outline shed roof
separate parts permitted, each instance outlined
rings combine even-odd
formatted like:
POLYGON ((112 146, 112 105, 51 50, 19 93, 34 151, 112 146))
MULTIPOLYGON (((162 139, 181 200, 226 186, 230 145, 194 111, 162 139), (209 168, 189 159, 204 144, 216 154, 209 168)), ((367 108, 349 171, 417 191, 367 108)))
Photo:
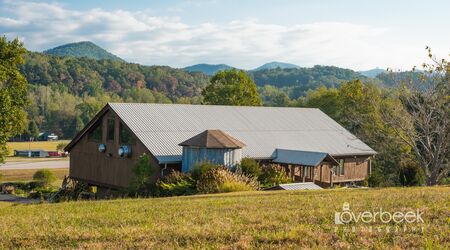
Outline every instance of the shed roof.
POLYGON ((188 146, 208 148, 242 148, 246 145, 244 143, 234 138, 228 134, 220 130, 205 130, 199 134, 179 144, 181 146, 188 146))
POLYGON ((272 187, 271 187, 265 190, 315 190, 322 189, 322 187, 321 187, 316 184, 312 182, 306 182, 302 183, 298 183, 280 184, 276 186, 272 187))
POLYGON ((324 161, 330 162, 335 165, 339 164, 334 158, 327 153, 323 152, 316 152, 296 150, 276 149, 276 156, 273 161, 278 163, 295 164, 305 166, 317 166, 324 161))
MULTIPOLYGON (((118 103, 110 103, 96 116, 95 120, 100 117, 109 109, 116 113, 120 118, 157 159, 161 163, 181 162, 182 147, 178 144, 204 131, 212 128, 222 130, 247 145, 241 150, 244 157, 271 159, 275 157, 275 149, 280 148, 306 151, 325 152, 333 156, 344 155, 372 155, 377 153, 332 119, 318 109, 306 108, 265 107, 203 105, 170 104, 118 103)), ((92 121, 75 138, 65 149, 70 150, 83 133, 87 131, 94 121, 92 121)))

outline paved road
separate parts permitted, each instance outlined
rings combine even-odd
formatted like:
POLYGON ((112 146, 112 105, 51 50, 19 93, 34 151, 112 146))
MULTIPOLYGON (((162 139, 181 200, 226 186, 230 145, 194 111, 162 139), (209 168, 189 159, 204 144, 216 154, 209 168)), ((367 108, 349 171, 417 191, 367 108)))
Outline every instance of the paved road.
POLYGON ((7 170, 14 169, 12 170, 25 169, 41 169, 46 168, 50 169, 59 168, 69 168, 69 161, 67 160, 50 160, 48 161, 24 162, 7 162, 4 164, 0 164, 0 170, 7 170))

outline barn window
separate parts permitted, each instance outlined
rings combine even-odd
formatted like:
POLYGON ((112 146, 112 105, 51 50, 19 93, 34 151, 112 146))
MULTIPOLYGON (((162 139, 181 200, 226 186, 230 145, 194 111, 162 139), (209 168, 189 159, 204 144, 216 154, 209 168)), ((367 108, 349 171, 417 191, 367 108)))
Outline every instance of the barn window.
POLYGON ((88 140, 99 142, 102 141, 102 126, 101 122, 97 122, 93 127, 91 130, 88 134, 88 140))
POLYGON ((344 159, 340 159, 339 164, 339 175, 343 175, 345 174, 344 167, 344 159))
POLYGON ((109 118, 107 124, 107 140, 114 140, 115 128, 115 119, 113 118, 109 118))
POLYGON ((135 144, 135 138, 129 129, 122 123, 120 123, 120 131, 119 135, 120 143, 123 144, 135 144))

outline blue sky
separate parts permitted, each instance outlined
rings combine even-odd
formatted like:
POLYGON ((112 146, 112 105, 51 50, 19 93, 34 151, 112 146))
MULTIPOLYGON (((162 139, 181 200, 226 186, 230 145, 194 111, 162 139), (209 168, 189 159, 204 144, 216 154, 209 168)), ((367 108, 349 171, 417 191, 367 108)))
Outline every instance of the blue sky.
POLYGON ((3 0, 0 7, 0 32, 9 38, 20 37, 28 49, 40 51, 65 43, 87 40, 93 41, 113 53, 129 61, 150 65, 154 64, 181 67, 198 63, 224 63, 249 70, 269 61, 283 61, 307 67, 319 64, 336 66, 362 70, 378 67, 383 68, 406 69, 426 61, 425 45, 429 45, 439 57, 449 57, 450 34, 448 26, 450 22, 450 1, 363 1, 341 0, 292 1, 246 0, 150 1, 95 1, 37 1, 3 0))

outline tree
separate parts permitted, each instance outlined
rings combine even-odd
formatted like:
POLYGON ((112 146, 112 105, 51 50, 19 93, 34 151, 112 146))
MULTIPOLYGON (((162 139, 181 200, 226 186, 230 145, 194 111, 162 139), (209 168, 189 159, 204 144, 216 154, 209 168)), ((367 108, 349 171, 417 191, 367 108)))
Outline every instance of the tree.
POLYGON ((35 121, 33 120, 31 120, 28 125, 28 134, 30 138, 34 138, 35 140, 39 137, 39 133, 40 133, 39 129, 35 121))
POLYGON ((78 116, 76 116, 75 121, 75 133, 80 132, 84 127, 84 123, 80 117, 78 116))
POLYGON ((137 163, 134 165, 133 169, 134 177, 129 187, 129 193, 133 195, 141 195, 146 196, 150 194, 150 189, 152 184, 152 180, 154 179, 155 170, 156 168, 151 164, 149 156, 147 154, 143 154, 139 159, 137 163))
POLYGON ((33 180, 34 180, 43 184, 43 186, 47 186, 54 182, 56 179, 54 173, 47 169, 42 169, 37 171, 36 171, 34 175, 33 176, 33 180))
POLYGON ((440 179, 448 175, 450 167, 449 163, 450 131, 450 66, 449 62, 443 59, 438 61, 433 56, 430 49, 427 47, 429 57, 432 61, 431 64, 424 63, 422 72, 419 77, 413 77, 397 80, 400 94, 399 99, 403 106, 396 109, 383 109, 383 118, 386 124, 407 144, 411 147, 424 172, 427 185, 436 185, 440 179), (395 115, 399 113, 403 114, 401 116, 395 115))
POLYGON ((0 40, 0 162, 4 162, 4 158, 7 154, 7 150, 6 143, 10 137, 14 136, 24 131, 26 124, 25 120, 26 118, 25 108, 27 104, 27 82, 26 80, 19 71, 19 65, 24 64, 23 56, 26 51, 23 47, 23 45, 17 38, 12 41, 7 41, 5 37, 1 37, 0 40))
POLYGON ((242 70, 231 69, 229 70, 221 71, 217 73, 212 77, 211 82, 202 92, 204 99, 204 104, 226 105, 245 106, 261 106, 262 102, 259 94, 257 90, 256 85, 250 77, 242 70))

